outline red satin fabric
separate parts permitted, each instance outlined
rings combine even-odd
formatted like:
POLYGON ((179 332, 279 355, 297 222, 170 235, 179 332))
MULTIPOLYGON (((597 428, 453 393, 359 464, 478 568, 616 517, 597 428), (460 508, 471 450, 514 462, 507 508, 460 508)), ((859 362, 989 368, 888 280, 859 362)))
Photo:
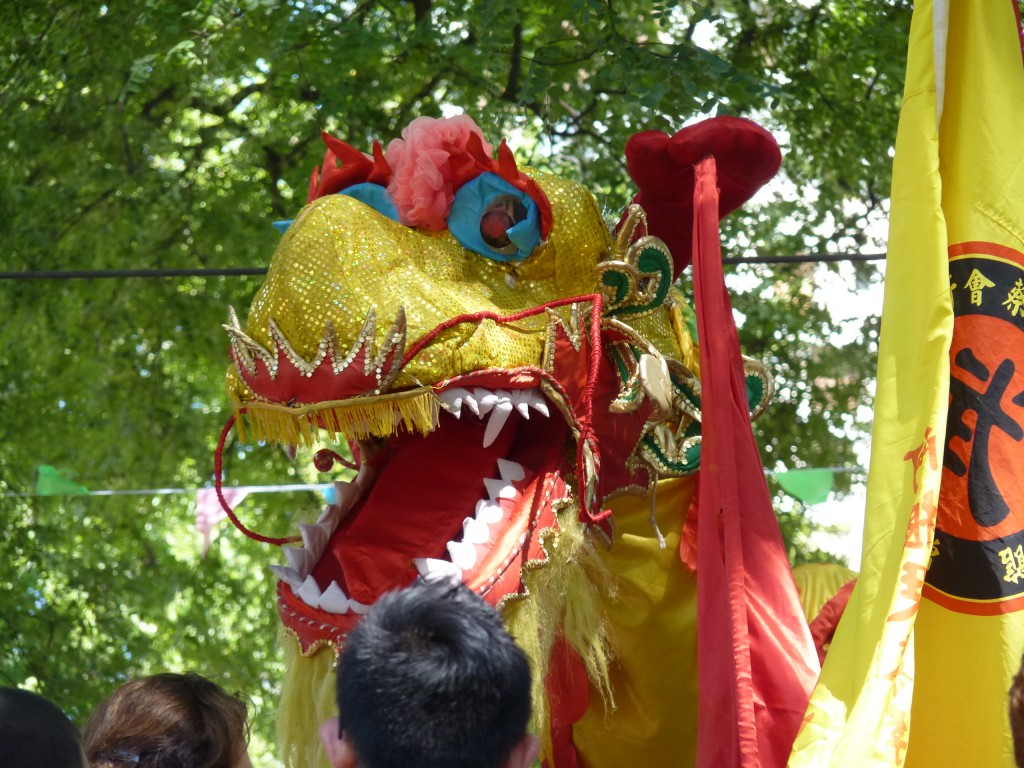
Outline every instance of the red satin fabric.
POLYGON ((736 209, 777 173, 781 163, 781 153, 773 135, 755 123, 738 117, 720 116, 686 127, 671 136, 656 130, 640 132, 630 137, 625 147, 628 170, 639 190, 633 201, 643 207, 647 215, 649 233, 663 240, 669 248, 674 262, 674 279, 690 263, 694 214, 689 193, 694 183, 694 168, 704 157, 715 156, 718 163, 718 184, 720 191, 717 213, 719 219, 736 209))
POLYGON ((693 247, 702 393, 702 446, 697 535, 699 716, 697 768, 773 768, 785 765, 819 670, 817 656, 797 595, 751 428, 737 333, 722 271, 718 223, 719 203, 714 156, 695 165, 693 247))

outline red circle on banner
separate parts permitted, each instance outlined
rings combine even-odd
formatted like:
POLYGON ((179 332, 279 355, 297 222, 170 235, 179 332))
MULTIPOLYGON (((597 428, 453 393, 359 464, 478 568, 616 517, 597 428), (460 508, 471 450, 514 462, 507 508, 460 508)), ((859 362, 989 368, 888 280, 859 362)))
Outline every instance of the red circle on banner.
POLYGON ((932 555, 922 596, 956 612, 977 615, 996 615, 1024 608, 1024 471, 1024 329, 1024 254, 1004 245, 974 241, 949 246, 950 290, 955 314, 950 353, 950 398, 942 464, 943 468, 932 555))
MULTIPOLYGON (((1005 430, 993 428, 987 438, 988 463, 997 491, 1009 508, 1006 518, 989 527, 979 524, 970 510, 968 491, 969 473, 961 476, 950 470, 948 461, 944 463, 937 528, 962 539, 981 541, 1003 538, 1024 528, 1024 440, 1017 439, 1005 430)), ((952 363, 951 376, 974 392, 991 392, 991 383, 956 365, 957 356, 965 350, 984 365, 990 376, 1009 359, 1015 371, 994 406, 1016 424, 1024 424, 1024 406, 1013 404, 1013 397, 1024 390, 1024 335, 1012 324, 1000 319, 984 315, 956 317, 950 356, 952 363)), ((954 434, 953 423, 947 427, 948 440, 946 450, 958 457, 965 467, 969 465, 978 423, 978 411, 966 410, 963 414, 963 424, 971 436, 967 441, 954 434)))

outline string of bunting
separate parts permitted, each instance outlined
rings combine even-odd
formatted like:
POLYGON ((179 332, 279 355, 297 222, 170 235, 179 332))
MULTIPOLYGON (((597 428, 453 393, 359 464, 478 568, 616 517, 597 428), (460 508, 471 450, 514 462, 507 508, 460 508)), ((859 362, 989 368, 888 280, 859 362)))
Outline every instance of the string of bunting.
MULTIPOLYGON (((46 464, 38 466, 36 488, 31 492, 0 492, 0 498, 29 498, 53 496, 84 495, 94 497, 132 495, 172 495, 212 493, 214 488, 168 488, 91 490, 69 477, 69 472, 46 464)), ((820 503, 826 500, 832 489, 835 474, 865 474, 866 470, 860 467, 826 467, 822 468, 803 468, 781 471, 765 470, 765 474, 775 479, 784 492, 808 504, 820 503)), ((328 503, 334 503, 334 488, 332 483, 299 483, 291 484, 240 486, 225 488, 225 492, 264 493, 307 491, 320 491, 328 503)))
MULTIPOLYGON (((59 496, 87 496, 94 497, 109 496, 148 495, 152 496, 189 494, 195 496, 196 510, 196 529, 203 538, 202 554, 204 558, 211 542, 211 533, 215 526, 227 517, 216 495, 216 489, 211 487, 195 488, 170 488, 91 490, 71 478, 68 471, 44 464, 37 468, 36 489, 32 492, 0 492, 2 498, 29 498, 59 496)), ((293 484, 238 486, 223 488, 224 496, 233 510, 250 494, 307 491, 318 491, 328 505, 336 501, 336 491, 333 484, 298 483, 293 484)))
MULTIPOLYGON (((44 464, 37 468, 36 489, 32 492, 0 492, 0 498, 30 498, 60 496, 72 496, 173 495, 194 494, 196 506, 196 529, 203 539, 202 554, 204 558, 210 546, 213 528, 227 517, 212 487, 91 490, 71 478, 68 471, 44 464)), ((865 474, 865 469, 858 467, 828 467, 824 468, 804 468, 782 471, 765 470, 766 475, 774 478, 784 492, 808 505, 813 505, 826 501, 832 490, 835 475, 840 473, 865 474)), ((250 494, 307 491, 318 491, 328 505, 336 501, 336 491, 333 484, 298 483, 294 484, 239 486, 223 488, 225 498, 233 510, 250 494)))
MULTIPOLYGON (((214 277, 251 276, 263 276, 268 272, 266 267, 234 267, 236 268, 154 269, 65 270, 0 271, 0 280, 28 280, 47 279, 51 280, 96 279, 214 277)), ((745 257, 725 257, 721 262, 726 265, 753 264, 789 264, 881 261, 886 258, 886 253, 846 254, 823 253, 802 255, 772 255, 745 257)))

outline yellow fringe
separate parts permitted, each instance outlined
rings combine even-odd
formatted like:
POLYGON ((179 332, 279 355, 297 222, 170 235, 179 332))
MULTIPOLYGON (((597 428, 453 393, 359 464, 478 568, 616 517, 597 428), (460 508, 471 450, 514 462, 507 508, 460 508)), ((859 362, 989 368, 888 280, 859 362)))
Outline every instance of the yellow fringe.
MULTIPOLYGON (((559 516, 560 530, 544 531, 542 542, 548 555, 548 563, 529 563, 523 573, 527 593, 525 597, 508 602, 501 611, 509 631, 529 657, 533 676, 533 710, 531 728, 541 740, 544 754, 551 760, 550 718, 544 683, 548 672, 551 648, 557 634, 562 633, 580 656, 595 690, 604 698, 607 710, 615 708, 609 681, 610 652, 601 601, 615 598, 613 581, 583 527, 576 518, 574 505, 567 505, 559 516)), ((330 768, 317 734, 324 720, 337 714, 335 689, 336 655, 332 647, 325 647, 308 658, 301 655, 296 639, 284 634, 285 670, 278 722, 283 761, 286 768, 330 768)))
POLYGON ((319 737, 319 728, 326 719, 337 715, 336 692, 336 654, 333 646, 326 646, 311 656, 302 657, 297 639, 282 632, 281 639, 284 649, 286 673, 283 682, 277 721, 283 764, 289 768, 331 768, 319 737))
POLYGON ((351 438, 382 437, 390 435, 400 426, 407 430, 427 434, 436 427, 441 406, 430 387, 393 394, 325 402, 294 407, 253 400, 244 404, 237 402, 232 403, 239 440, 245 442, 250 436, 243 422, 247 422, 253 440, 275 443, 312 446, 317 443, 319 428, 326 431, 328 439, 335 440, 342 434, 351 438))
MULTIPOLYGON (((699 365, 699 351, 697 345, 691 335, 684 318, 682 310, 677 302, 668 304, 670 324, 681 351, 680 361, 699 378, 700 374, 699 365)), ((682 297, 677 297, 677 301, 682 301, 682 297)))
POLYGON ((507 604, 503 610, 503 616, 510 632, 530 658, 533 675, 533 703, 532 728, 541 740, 543 753, 551 761, 550 715, 544 685, 549 669, 550 653, 556 634, 562 633, 581 658, 593 687, 604 699, 608 710, 615 708, 609 680, 610 652, 604 613, 601 604, 603 599, 614 599, 614 582, 575 514, 575 506, 569 503, 558 517, 561 530, 549 532, 542 541, 550 560, 544 565, 528 565, 523 574, 528 597, 507 604))

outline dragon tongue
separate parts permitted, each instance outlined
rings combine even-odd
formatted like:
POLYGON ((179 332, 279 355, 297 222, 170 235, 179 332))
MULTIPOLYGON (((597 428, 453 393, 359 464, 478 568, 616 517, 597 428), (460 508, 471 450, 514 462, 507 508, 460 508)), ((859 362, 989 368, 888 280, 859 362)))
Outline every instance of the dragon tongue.
POLYGON ((472 515, 483 492, 482 482, 467 482, 467 478, 485 478, 494 473, 498 460, 507 456, 515 436, 513 430, 503 430, 489 446, 481 447, 485 425, 478 421, 443 417, 445 424, 427 436, 403 441, 393 456, 379 471, 375 483, 361 507, 334 535, 312 573, 320 585, 338 581, 352 599, 369 605, 384 591, 402 586, 416 577, 415 558, 444 557, 446 542, 461 534, 464 518, 472 515))

